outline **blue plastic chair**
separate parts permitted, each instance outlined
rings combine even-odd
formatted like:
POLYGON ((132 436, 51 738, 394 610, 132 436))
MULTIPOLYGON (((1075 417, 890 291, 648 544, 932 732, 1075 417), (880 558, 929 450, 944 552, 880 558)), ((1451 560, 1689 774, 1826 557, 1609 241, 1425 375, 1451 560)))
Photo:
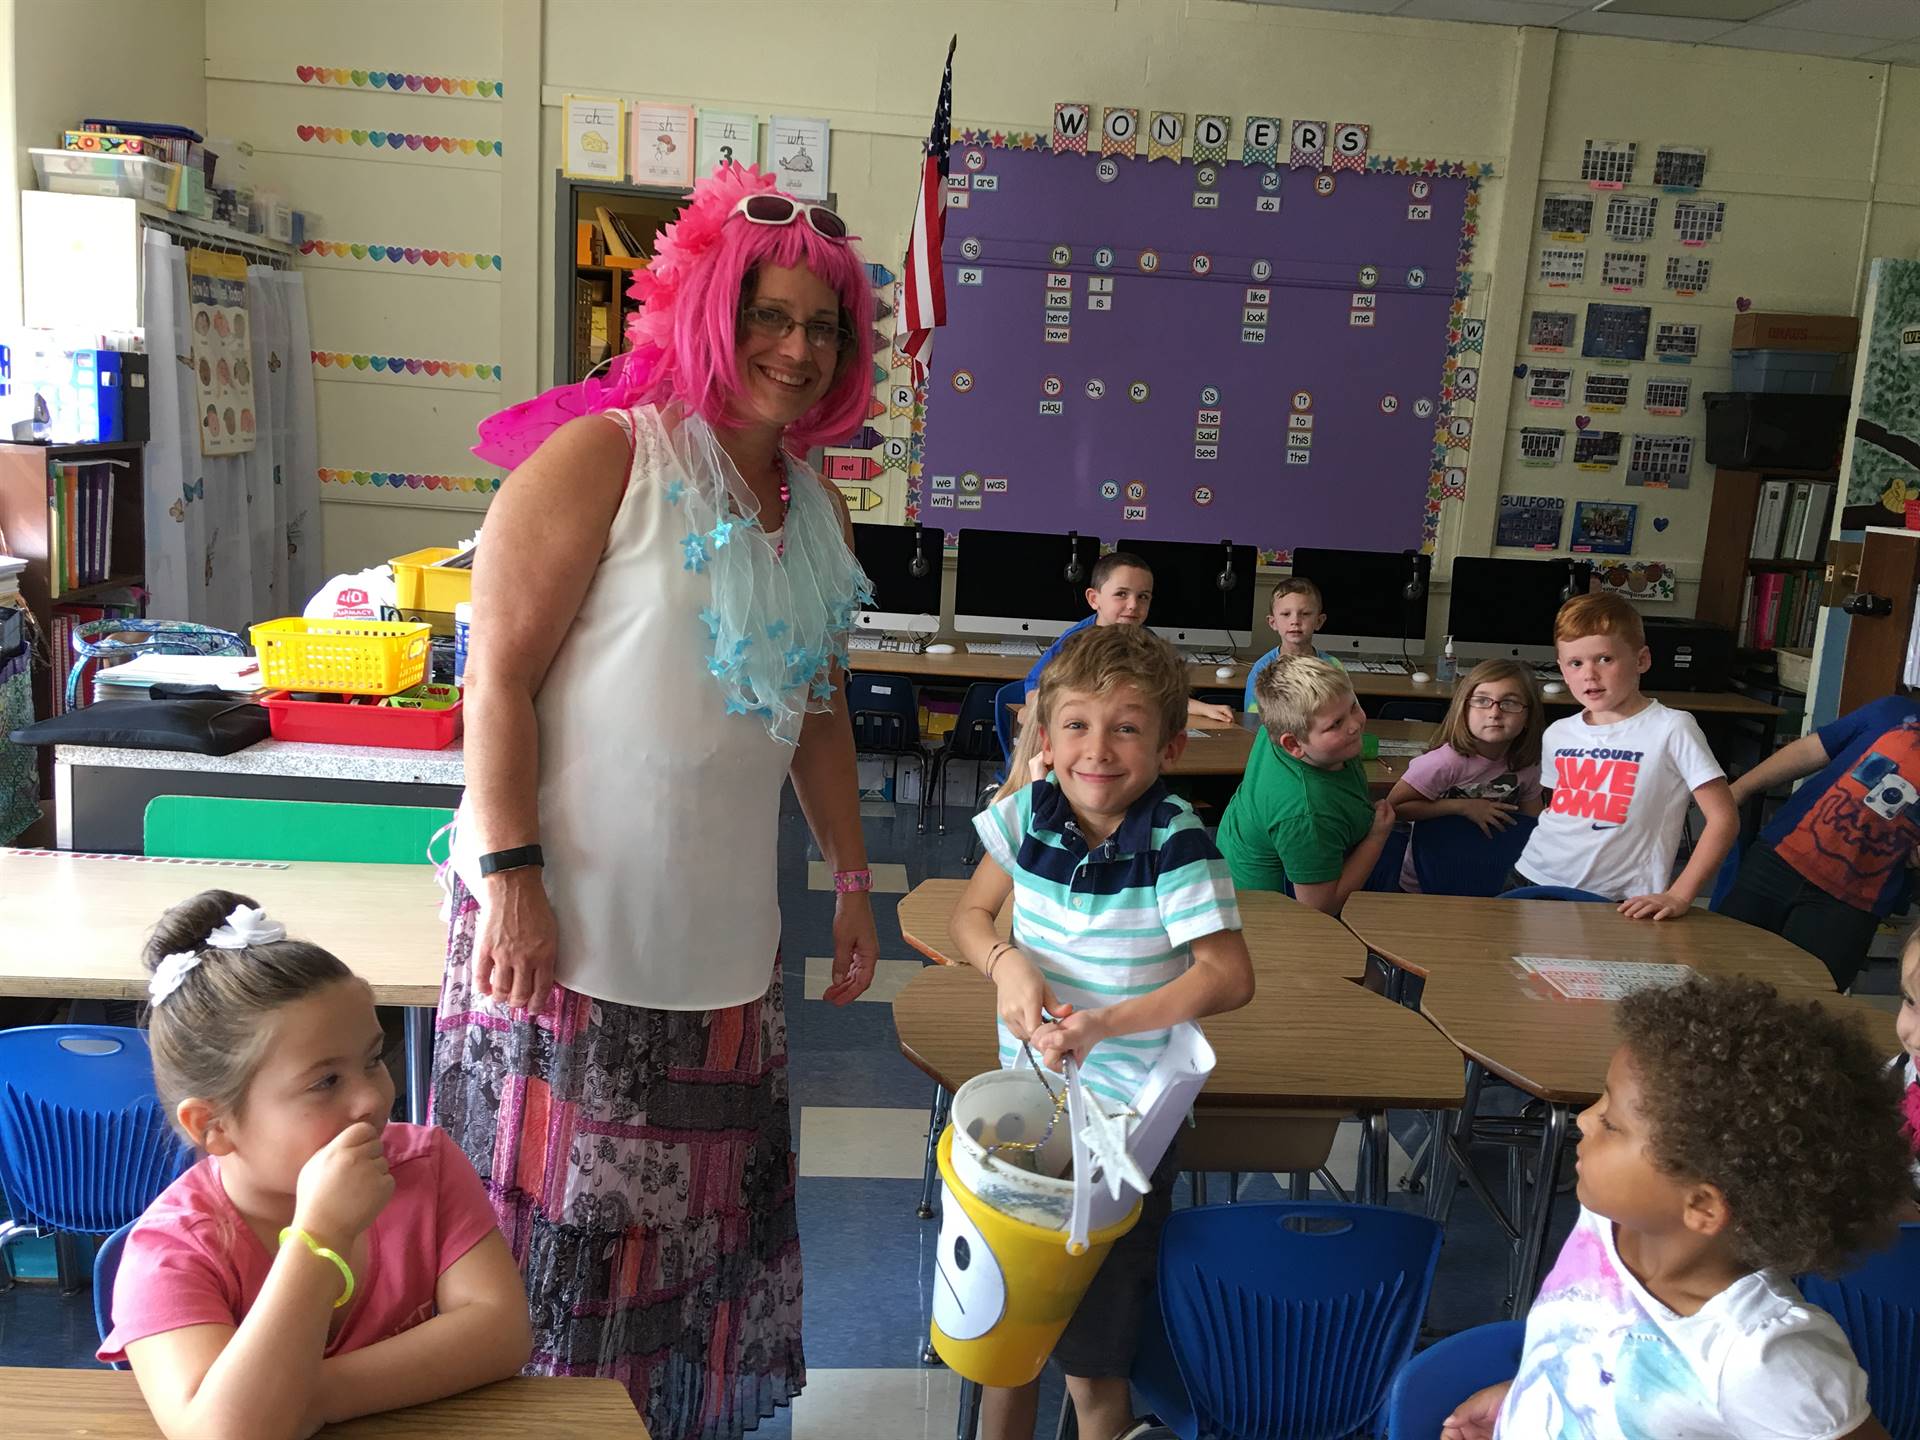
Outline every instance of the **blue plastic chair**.
POLYGON ((1514 900, 1543 900, 1577 902, 1612 903, 1607 897, 1595 893, 1568 887, 1539 885, 1516 888, 1502 893, 1498 898, 1514 900))
POLYGON ((1869 1373, 1868 1398, 1875 1417, 1894 1440, 1920 1440, 1920 1223, 1903 1223, 1893 1249, 1867 1257, 1854 1269, 1838 1277, 1802 1276, 1798 1282, 1805 1299, 1831 1313, 1846 1335, 1860 1364, 1869 1373))
POLYGON ((103 1236, 133 1221, 193 1160, 192 1152, 173 1132, 155 1092, 146 1033, 132 1028, 83 1025, 53 1025, 0 1030, 0 1186, 7 1195, 13 1218, 0 1226, 0 1251, 13 1239, 47 1231, 103 1236))
POLYGON ((1524 1345, 1525 1321, 1515 1320, 1477 1326, 1440 1340, 1410 1360, 1395 1377, 1387 1398, 1385 1440, 1437 1440, 1443 1423, 1456 1406, 1480 1389, 1516 1377, 1524 1345))
MULTIPOLYGON (((126 1240, 136 1222, 129 1222, 107 1237, 96 1252, 93 1269, 93 1304, 96 1327, 100 1339, 103 1343, 112 1329, 112 1300, 115 1281, 126 1240)), ((112 1368, 125 1369, 125 1364, 114 1363, 112 1368)))
POLYGON ((1448 815, 1414 822, 1411 846, 1415 873, 1423 894, 1488 897, 1498 895, 1538 823, 1531 817, 1515 816, 1515 823, 1488 836, 1464 816, 1448 815))
POLYGON ((891 758, 896 779, 901 758, 916 761, 920 769, 921 791, 917 815, 917 831, 924 834, 931 765, 930 758, 920 739, 918 699, 912 681, 905 676, 856 672, 847 676, 847 704, 858 754, 891 758))
POLYGON ((946 794, 948 768, 956 761, 975 764, 977 788, 984 793, 988 783, 998 786, 998 774, 989 782, 981 767, 992 760, 1004 763, 1005 750, 1001 743, 997 701, 1001 687, 989 682, 978 682, 969 686, 964 695, 957 720, 936 758, 934 784, 939 793, 937 833, 945 835, 947 813, 946 794))
POLYGON ((1396 826, 1389 834, 1363 888, 1367 891, 1398 893, 1401 887, 1401 875, 1410 842, 1410 834, 1407 826, 1396 826))
POLYGON ((1383 1404, 1390 1381, 1411 1351, 1428 1299, 1442 1238, 1441 1226, 1423 1216, 1371 1206, 1277 1202, 1175 1210, 1162 1233, 1159 1266, 1161 1326, 1147 1325, 1131 1379, 1160 1421, 1185 1440, 1202 1436, 1252 1440, 1340 1440, 1369 1427, 1383 1404))
MULTIPOLYGON (((996 788, 1005 778, 1007 766, 1011 764, 1015 744, 1013 707, 1025 704, 1025 681, 1023 677, 1002 685, 994 694, 993 717, 995 735, 999 745, 1002 763, 1000 772, 994 783, 996 788)), ((976 834, 970 834, 962 862, 971 866, 976 859, 978 838, 976 834)))

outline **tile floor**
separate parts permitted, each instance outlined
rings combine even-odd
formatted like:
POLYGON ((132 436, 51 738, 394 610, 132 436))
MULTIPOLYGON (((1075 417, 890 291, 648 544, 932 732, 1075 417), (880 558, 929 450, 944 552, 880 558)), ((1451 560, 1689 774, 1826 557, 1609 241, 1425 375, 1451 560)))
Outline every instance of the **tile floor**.
MULTIPOLYGON (((790 1003, 793 1097, 802 1141, 799 1209, 806 1268, 805 1316, 810 1382, 803 1396, 755 1432, 772 1440, 934 1437, 953 1434, 956 1384, 950 1372, 921 1365, 936 1225, 915 1218, 930 1083, 898 1054, 888 999, 919 965, 899 939, 895 896, 926 877, 965 875, 960 859, 965 839, 958 817, 946 837, 916 834, 911 808, 869 806, 868 835, 878 880, 875 897, 884 961, 874 987, 862 1002, 839 1008, 819 999, 830 969, 830 878, 810 853, 804 825, 790 800, 782 817, 780 878, 790 1003)), ((1428 1331, 1445 1333, 1495 1318, 1505 1288, 1504 1248, 1489 1218, 1464 1194, 1456 1204, 1428 1316, 1428 1331)), ((91 1365, 95 1338, 88 1296, 61 1297, 49 1284, 26 1283, 0 1295, 0 1365, 91 1365)), ((1255 1176, 1242 1187, 1242 1199, 1279 1199, 1283 1189, 1272 1176, 1255 1176)), ((1349 1127, 1336 1150, 1334 1173, 1350 1184, 1354 1138, 1349 1127)), ((1060 1382, 1050 1375, 1039 1433, 1052 1436, 1060 1382)), ((1571 1220, 1570 1201, 1562 1200, 1552 1248, 1571 1220)), ((1395 1116, 1394 1130, 1413 1144, 1413 1117, 1395 1116)), ((1396 1182, 1409 1162, 1397 1142, 1390 1162, 1396 1182)), ((1422 1201, 1396 1189, 1394 1205, 1413 1207, 1422 1201)), ((1216 1177, 1211 1198, 1224 1197, 1223 1177, 1216 1177)))

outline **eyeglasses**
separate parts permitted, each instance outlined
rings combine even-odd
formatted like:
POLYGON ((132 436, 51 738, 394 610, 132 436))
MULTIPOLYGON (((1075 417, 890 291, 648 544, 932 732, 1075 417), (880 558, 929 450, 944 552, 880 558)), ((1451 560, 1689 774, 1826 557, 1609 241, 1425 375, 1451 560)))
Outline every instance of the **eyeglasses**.
POLYGON ((850 331, 836 322, 820 321, 802 322, 780 310, 761 306, 747 306, 742 309, 741 316, 746 325, 758 334, 777 340, 783 340, 797 327, 803 328, 808 346, 821 351, 845 349, 853 339, 850 331))
POLYGON ((1469 707, 1480 712, 1498 708, 1503 714, 1517 714, 1524 713, 1528 707, 1524 701, 1508 697, 1497 700, 1490 696, 1475 694, 1468 701, 1469 707))
POLYGON ((751 223, 768 226, 785 226, 803 215, 812 230, 826 240, 845 242, 848 237, 848 229, 843 219, 826 206, 797 201, 773 191, 744 196, 736 205, 732 213, 743 216, 751 223))

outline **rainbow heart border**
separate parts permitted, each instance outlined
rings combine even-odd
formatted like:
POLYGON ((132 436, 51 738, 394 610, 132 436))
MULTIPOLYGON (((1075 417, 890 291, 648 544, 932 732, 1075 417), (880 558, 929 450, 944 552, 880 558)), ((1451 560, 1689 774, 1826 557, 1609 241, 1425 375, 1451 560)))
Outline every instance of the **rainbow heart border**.
POLYGON ((437 265, 450 269, 455 268, 499 271, 503 269, 503 257, 496 253, 467 252, 417 247, 313 239, 303 241, 299 248, 302 254, 363 261, 376 264, 380 262, 437 265))
POLYGON ((369 371, 394 377, 425 376, 448 379, 473 379, 501 381, 501 366, 484 362, 473 363, 444 360, 316 350, 309 352, 315 366, 344 370, 369 371))
POLYGON ((438 94, 459 98, 504 98, 504 84, 501 80, 421 75, 407 72, 316 66, 297 64, 292 68, 301 84, 364 88, 402 92, 438 94))
POLYGON ((316 473, 323 484, 346 485, 377 488, 442 490, 456 492, 490 494, 498 491, 504 477, 432 475, 408 473, 334 469, 322 467, 316 473))
POLYGON ((450 137, 381 130, 348 129, 340 127, 297 124, 295 128, 296 137, 304 144, 350 144, 378 149, 418 151, 424 149, 431 153, 497 156, 503 155, 503 141, 496 139, 481 139, 450 137))

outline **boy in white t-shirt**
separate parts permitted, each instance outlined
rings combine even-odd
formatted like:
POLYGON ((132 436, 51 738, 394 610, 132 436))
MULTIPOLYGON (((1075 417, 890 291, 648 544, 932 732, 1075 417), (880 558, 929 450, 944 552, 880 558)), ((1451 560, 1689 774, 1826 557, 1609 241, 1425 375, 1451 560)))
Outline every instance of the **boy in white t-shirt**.
POLYGON ((1639 678, 1652 664, 1640 615, 1623 596, 1602 593, 1578 596, 1561 607, 1555 623, 1556 658, 1569 691, 1582 707, 1582 714, 1557 721, 1545 730, 1540 782, 1552 797, 1515 869, 1521 883, 1567 887, 1611 898, 1629 918, 1680 918, 1715 875, 1738 834, 1738 816, 1725 777, 1691 714, 1670 709, 1640 691, 1639 678), (1706 818, 1705 830, 1678 878, 1671 871, 1690 802, 1698 802, 1706 818))
POLYGON ((1620 1038, 1601 1098, 1579 1116, 1578 1219, 1529 1312, 1518 1375, 1469 1397, 1444 1421, 1440 1440, 1887 1440, 1867 1403, 1867 1379, 1838 1323, 1802 1298, 1791 1275, 1841 1268, 1888 1237, 1907 1180, 1896 1087, 1858 1020, 1744 978, 1693 978, 1676 987, 1643 989, 1619 1004, 1620 1038))

